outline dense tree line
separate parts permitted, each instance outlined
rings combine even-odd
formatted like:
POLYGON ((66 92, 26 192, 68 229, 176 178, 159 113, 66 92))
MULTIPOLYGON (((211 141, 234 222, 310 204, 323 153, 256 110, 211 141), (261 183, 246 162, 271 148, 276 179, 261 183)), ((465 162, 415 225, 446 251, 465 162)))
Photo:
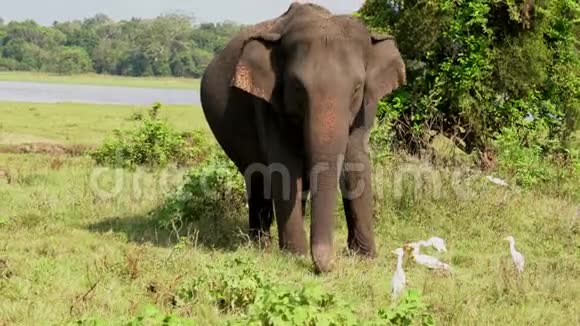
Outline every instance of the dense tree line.
POLYGON ((116 22, 104 15, 100 14, 88 19, 54 23, 48 27, 42 26, 31 20, 4 24, 0 19, 0 70, 43 71, 62 73, 76 73, 91 72, 132 76, 161 76, 200 77, 213 55, 223 47, 228 40, 241 26, 231 22, 194 24, 190 17, 176 14, 160 16, 154 19, 134 19, 116 22))

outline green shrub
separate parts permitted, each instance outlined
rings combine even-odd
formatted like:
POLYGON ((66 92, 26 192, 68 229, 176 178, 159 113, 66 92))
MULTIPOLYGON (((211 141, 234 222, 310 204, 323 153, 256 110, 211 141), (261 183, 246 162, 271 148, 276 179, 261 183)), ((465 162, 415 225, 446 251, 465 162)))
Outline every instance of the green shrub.
POLYGON ((219 308, 222 312, 238 314, 244 313, 250 305, 254 303, 258 297, 259 293, 262 289, 271 289, 272 285, 271 281, 267 279, 263 273, 259 271, 255 264, 245 259, 235 258, 234 260, 227 262, 222 266, 208 266, 203 275, 193 279, 193 281, 180 289, 177 294, 178 299, 183 303, 210 302, 219 308))
POLYGON ((245 182, 233 163, 220 148, 216 148, 205 156, 205 160, 192 167, 185 177, 184 184, 181 188, 168 196, 165 204, 151 213, 157 220, 160 227, 170 230, 178 230, 184 227, 205 230, 199 234, 197 240, 212 246, 231 247, 237 242, 232 237, 240 226, 247 224, 245 182))
POLYGON ((238 325, 286 325, 290 326, 315 325, 359 325, 355 312, 350 306, 340 301, 332 294, 325 291, 316 285, 311 284, 307 284, 300 287, 292 286, 286 286, 268 287, 260 288, 254 303, 248 307, 247 315, 241 322, 231 324, 238 325))
POLYGON ((376 325, 381 325, 387 322, 392 325, 411 325, 419 321, 421 325, 425 326, 428 325, 434 325, 433 317, 428 311, 428 306, 422 302, 422 296, 420 291, 413 289, 407 289, 405 292, 397 306, 387 309, 379 309, 379 321, 376 325))
POLYGON ((113 325, 136 326, 162 325, 167 326, 193 326, 198 325, 194 321, 171 314, 167 314, 160 312, 154 305, 147 305, 142 309, 143 311, 134 318, 127 321, 117 321, 113 323, 97 318, 89 318, 75 321, 74 325, 89 326, 104 326, 113 324, 113 325))
MULTIPOLYGON (((522 145, 535 149, 539 144, 544 152, 562 152, 571 134, 576 130, 580 109, 580 58, 578 45, 580 6, 576 0, 531 1, 527 0, 478 0, 468 1, 446 0, 439 1, 427 0, 408 1, 398 0, 367 0, 357 14, 372 28, 393 33, 407 64, 408 84, 387 98, 383 106, 396 118, 393 124, 395 143, 407 150, 418 152, 427 146, 433 134, 441 134, 455 140, 469 152, 486 150, 503 130, 520 126, 529 114, 546 128, 531 129, 528 133, 539 132, 522 145)), ((385 114, 385 110, 379 110, 379 119, 385 114)))
POLYGON ((114 136, 107 139, 98 149, 91 153, 97 164, 115 167, 132 168, 138 166, 163 167, 170 163, 175 163, 179 165, 189 165, 203 158, 209 147, 205 141, 201 132, 194 132, 181 134, 174 130, 166 121, 160 120, 158 116, 161 105, 156 103, 149 111, 149 116, 142 118, 140 127, 135 130, 120 131, 116 130, 114 136))
POLYGON ((494 148, 497 154, 499 172, 511 179, 518 185, 525 187, 540 186, 544 193, 550 192, 555 195, 566 196, 571 196, 576 200, 580 200, 580 190, 577 186, 580 182, 580 152, 578 148, 566 150, 566 154, 550 153, 545 153, 543 148, 540 144, 543 140, 531 139, 543 133, 535 129, 519 128, 506 128, 497 134, 494 144, 494 148))
POLYGON ((180 288, 177 292, 178 305, 198 304, 209 301, 224 313, 228 313, 234 317, 227 325, 277 325, 300 326, 329 325, 408 325, 419 322, 423 325, 433 325, 432 318, 428 311, 428 306, 421 301, 421 292, 414 290, 407 291, 398 303, 387 309, 381 309, 373 320, 363 320, 357 316, 355 309, 343 301, 337 296, 325 290, 317 283, 309 283, 299 286, 283 282, 262 272, 256 264, 248 259, 236 258, 224 265, 207 267, 204 273, 180 288))
POLYGON ((497 137, 495 144, 497 149, 497 153, 501 166, 508 175, 513 176, 518 184, 525 186, 533 185, 541 182, 545 182, 549 180, 553 177, 552 172, 544 162, 542 155, 542 150, 540 146, 535 144, 531 146, 523 146, 520 132, 513 128, 506 128, 497 137))
POLYGON ((156 307, 151 305, 144 306, 143 312, 132 320, 125 324, 127 326, 145 326, 152 325, 175 326, 194 326, 198 324, 191 320, 171 314, 166 314, 159 311, 156 307))

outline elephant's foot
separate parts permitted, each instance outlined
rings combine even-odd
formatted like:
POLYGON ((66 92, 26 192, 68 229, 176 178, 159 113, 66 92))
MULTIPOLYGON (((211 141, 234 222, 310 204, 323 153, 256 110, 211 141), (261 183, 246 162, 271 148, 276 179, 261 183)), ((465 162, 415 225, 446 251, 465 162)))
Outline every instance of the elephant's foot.
POLYGON ((316 273, 327 273, 331 271, 333 266, 333 251, 332 246, 325 244, 312 244, 312 258, 314 261, 316 273))
POLYGON ((284 239, 280 239, 279 246, 281 250, 286 251, 299 256, 306 256, 308 252, 307 245, 305 239, 297 239, 293 241, 289 241, 284 239))
POLYGON ((374 241, 370 240, 365 240, 354 238, 348 240, 348 249, 355 254, 365 257, 371 258, 375 258, 377 256, 376 249, 374 241))

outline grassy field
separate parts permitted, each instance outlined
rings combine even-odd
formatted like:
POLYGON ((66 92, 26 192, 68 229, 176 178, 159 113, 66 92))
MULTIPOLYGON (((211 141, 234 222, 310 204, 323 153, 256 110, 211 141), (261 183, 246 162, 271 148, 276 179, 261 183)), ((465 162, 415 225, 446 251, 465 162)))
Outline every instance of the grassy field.
MULTIPOLYGON (((0 154, 0 325, 59 325, 96 318, 108 325, 117 324, 142 314, 147 305, 155 305, 159 311, 192 318, 201 325, 223 325, 226 321, 237 319, 244 313, 238 309, 223 309, 222 303, 238 303, 244 296, 232 298, 233 294, 248 294, 247 275, 238 279, 228 266, 237 264, 276 282, 295 288, 311 282, 352 306, 360 318, 371 319, 379 309, 390 306, 390 280, 395 268, 395 256, 390 252, 404 243, 437 235, 447 240, 448 252, 440 256, 454 268, 451 274, 432 272, 406 259, 405 266, 409 288, 420 289, 434 319, 440 325, 580 325, 580 215, 578 202, 512 187, 500 187, 488 182, 481 175, 471 174, 458 178, 451 188, 447 182, 440 191, 428 185, 417 186, 409 178, 399 187, 395 182, 404 171, 422 171, 425 179, 449 178, 454 171, 434 169, 420 162, 399 159, 387 161, 377 172, 381 177, 375 186, 379 191, 376 231, 379 256, 375 261, 366 261, 344 254, 346 227, 342 213, 337 213, 336 237, 337 259, 334 272, 319 277, 312 272, 310 259, 291 257, 274 248, 258 248, 245 240, 246 219, 223 215, 223 220, 197 224, 204 226, 189 230, 181 239, 157 226, 154 210, 164 205, 168 191, 180 184, 181 171, 175 170, 167 186, 161 186, 161 171, 123 171, 119 177, 123 182, 117 194, 107 198, 96 190, 111 190, 115 171, 108 171, 100 178, 95 178, 97 170, 90 158, 32 154, 0 154), (526 271, 521 279, 516 277, 509 262, 508 243, 500 240, 510 234, 515 237, 517 249, 526 256, 526 271), (215 292, 216 287, 225 293, 219 299, 198 294, 215 292)), ((114 128, 131 125, 126 119, 138 108, 65 105, 31 105, 2 103, 0 107, 3 133, 15 138, 38 137, 66 143, 97 143, 114 128)), ((167 107, 166 117, 182 130, 205 126, 199 110, 182 107, 167 107)))
POLYGON ((131 77, 93 74, 67 75, 63 75, 47 73, 33 72, 0 72, 0 81, 22 81, 48 83, 75 84, 110 86, 141 87, 150 88, 164 88, 187 89, 199 89, 199 80, 195 79, 170 77, 131 77))
MULTIPOLYGON (((53 142, 71 144, 95 144, 99 143, 116 128, 129 128, 137 123, 133 118, 136 114, 147 114, 148 107, 140 106, 112 105, 66 103, 50 104, 6 102, 0 102, 0 144, 14 144, 28 142, 53 142)), ((169 105, 162 108, 161 117, 167 120, 180 131, 208 128, 203 113, 200 107, 192 105, 169 105)))

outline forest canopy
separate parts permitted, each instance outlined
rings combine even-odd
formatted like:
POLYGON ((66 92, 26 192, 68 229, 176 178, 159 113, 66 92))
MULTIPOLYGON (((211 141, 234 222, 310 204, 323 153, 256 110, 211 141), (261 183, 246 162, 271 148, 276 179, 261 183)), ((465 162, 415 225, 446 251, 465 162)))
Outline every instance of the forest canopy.
POLYGON ((194 24, 190 16, 175 14, 165 15, 152 19, 134 19, 116 22, 101 13, 90 18, 64 22, 55 22, 50 26, 41 26, 32 20, 4 23, 0 20, 0 70, 43 71, 67 74, 93 72, 106 74, 132 76, 170 76, 199 78, 207 65, 216 52, 223 48, 231 36, 242 27, 232 22, 194 24))

